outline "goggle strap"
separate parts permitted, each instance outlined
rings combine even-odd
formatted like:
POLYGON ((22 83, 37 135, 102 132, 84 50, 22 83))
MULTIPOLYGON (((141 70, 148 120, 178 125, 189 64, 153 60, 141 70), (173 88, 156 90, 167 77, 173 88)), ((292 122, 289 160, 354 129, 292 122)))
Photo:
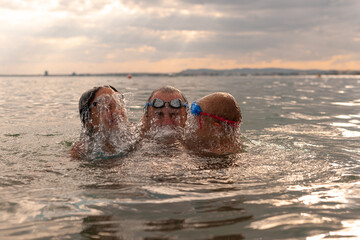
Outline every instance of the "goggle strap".
POLYGON ((238 127, 239 123, 240 122, 228 120, 224 118, 214 115, 203 112, 200 112, 199 123, 201 129, 201 115, 203 115, 208 116, 213 118, 227 123, 235 127, 238 127))
POLYGON ((199 119, 199 124, 200 130, 202 128, 201 125, 201 114, 200 112, 199 119))

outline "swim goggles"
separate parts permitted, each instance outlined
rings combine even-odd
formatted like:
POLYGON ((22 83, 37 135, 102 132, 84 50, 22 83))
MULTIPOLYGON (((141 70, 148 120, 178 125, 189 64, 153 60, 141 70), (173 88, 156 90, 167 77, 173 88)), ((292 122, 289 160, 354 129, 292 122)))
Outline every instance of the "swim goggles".
POLYGON ((163 108, 167 102, 171 108, 175 108, 175 109, 183 107, 183 106, 188 107, 188 105, 187 104, 182 102, 179 98, 174 99, 170 100, 172 101, 166 102, 160 99, 155 98, 151 103, 149 102, 146 103, 145 107, 150 106, 154 107, 155 108, 163 108))
POLYGON ((199 120, 200 130, 201 128, 201 115, 203 115, 208 116, 226 123, 233 126, 233 127, 237 127, 239 126, 239 122, 235 121, 228 120, 224 118, 218 116, 203 112, 200 106, 200 105, 197 104, 196 101, 191 104, 191 109, 190 113, 196 116, 199 116, 199 120))

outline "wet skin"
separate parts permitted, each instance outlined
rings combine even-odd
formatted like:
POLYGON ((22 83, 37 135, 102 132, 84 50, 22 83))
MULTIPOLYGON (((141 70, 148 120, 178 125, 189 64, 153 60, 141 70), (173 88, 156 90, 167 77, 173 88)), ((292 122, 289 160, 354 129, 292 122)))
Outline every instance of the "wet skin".
MULTIPOLYGON (((143 116, 143 121, 145 130, 148 130, 152 126, 163 127, 161 126, 181 127, 185 127, 185 123, 187 118, 186 107, 176 108, 171 108, 167 102, 163 108, 155 108, 151 106, 148 107, 147 116, 143 116)), ((181 99, 184 104, 185 101, 180 93, 174 92, 175 93, 170 93, 156 92, 149 101, 152 102, 156 98, 160 99, 166 102, 170 101, 177 98, 181 99)))
POLYGON ((97 132, 101 129, 102 130, 109 131, 117 128, 119 122, 123 121, 127 121, 126 111, 123 105, 123 101, 121 99, 121 95, 109 88, 101 88, 95 95, 94 99, 91 103, 91 121, 88 123, 90 128, 92 126, 95 134, 97 132))

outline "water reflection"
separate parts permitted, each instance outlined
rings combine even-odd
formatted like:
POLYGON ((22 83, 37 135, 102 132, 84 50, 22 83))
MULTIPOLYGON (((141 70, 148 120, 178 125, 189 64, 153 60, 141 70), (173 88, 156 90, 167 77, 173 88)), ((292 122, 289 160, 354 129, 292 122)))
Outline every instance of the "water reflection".
MULTIPOLYGON (((79 134, 79 124, 77 112, 77 101, 83 89, 104 83, 104 79, 96 78, 47 79, 46 83, 38 79, 3 80, 10 85, 3 84, 5 97, 0 100, 0 115, 5 119, 1 125, 0 144, 0 233, 4 239, 169 239, 311 239, 359 239, 360 225, 358 218, 360 206, 359 173, 359 105, 358 92, 359 78, 329 77, 320 79, 300 76, 296 77, 258 78, 254 77, 232 78, 170 78, 140 78, 135 81, 128 82, 118 78, 109 78, 109 83, 124 89, 130 89, 134 97, 129 103, 132 122, 137 122, 142 114, 142 104, 151 91, 148 82, 160 85, 176 83, 180 89, 185 89, 191 98, 195 99, 212 91, 219 91, 220 81, 224 91, 232 90, 244 109, 244 123, 242 127, 244 152, 227 158, 205 158, 194 156, 182 148, 178 141, 162 141, 162 133, 155 133, 154 140, 146 139, 137 145, 137 150, 124 157, 99 161, 73 161, 68 157, 69 145, 79 134), (45 94, 39 96, 33 92, 45 94)), ((168 140, 175 132, 167 131, 168 140)))
POLYGON ((236 201, 219 199, 214 201, 180 202, 175 205, 171 204, 163 204, 160 209, 158 205, 141 203, 135 204, 132 203, 123 205, 114 204, 110 204, 106 206, 96 205, 95 207, 103 212, 103 214, 94 216, 89 216, 82 219, 83 229, 81 233, 83 237, 94 239, 175 239, 243 239, 244 237, 232 228, 237 225, 247 223, 254 217, 242 208, 237 206, 242 203, 236 201), (219 228, 225 228, 229 227, 229 231, 218 231, 219 228))
POLYGON ((324 234, 324 233, 307 237, 307 239, 311 240, 330 239, 344 239, 355 240, 360 238, 359 231, 360 233, 360 221, 358 220, 347 220, 341 222, 343 228, 339 230, 329 232, 324 234))
POLYGON ((237 160, 236 155, 228 155, 230 156, 213 157, 203 158, 197 157, 199 158, 194 158, 194 164, 197 165, 199 170, 216 170, 225 169, 231 167, 235 167, 236 165, 237 160))
POLYGON ((333 102, 332 104, 336 105, 347 106, 360 106, 360 99, 357 99, 357 100, 346 102, 333 102))
POLYGON ((261 220, 252 222, 249 227, 254 229, 263 230, 274 228, 278 228, 280 230, 285 230, 289 229, 291 225, 298 227, 296 228, 301 228, 301 225, 312 225, 316 229, 316 223, 319 227, 325 224, 329 227, 337 227, 337 222, 332 219, 313 214, 301 213, 296 213, 292 214, 287 214, 276 216, 271 217, 261 220), (330 225, 333 224, 333 226, 330 225))
MULTIPOLYGON (((245 216, 244 218, 230 219, 223 221, 188 222, 184 219, 167 219, 144 222, 146 227, 143 233, 142 232, 132 233, 121 224, 123 222, 110 215, 102 215, 100 216, 90 216, 83 219, 84 228, 81 232, 81 236, 90 239, 107 239, 111 240, 126 239, 174 239, 174 233, 179 231, 188 229, 192 232, 198 229, 214 228, 248 220, 245 216)), ((246 238, 240 234, 221 234, 219 233, 214 235, 216 236, 206 238, 198 236, 199 237, 194 238, 194 234, 192 234, 181 236, 187 239, 211 239, 215 240, 242 239, 246 238)))
POLYGON ((111 240, 126 239, 121 236, 118 236, 120 231, 121 227, 118 222, 114 221, 113 217, 110 215, 102 215, 98 216, 89 216, 83 219, 83 224, 84 228, 81 232, 80 234, 84 237, 90 239, 100 239, 111 240))
POLYGON ((146 223, 146 224, 149 228, 145 231, 154 231, 158 232, 179 230, 184 229, 193 229, 210 228, 223 226, 235 224, 241 222, 250 220, 253 216, 242 216, 244 217, 228 218, 222 220, 208 221, 191 221, 183 219, 173 219, 159 220, 146 223))
POLYGON ((341 131, 343 136, 349 138, 351 138, 360 137, 360 131, 353 131, 346 129, 342 128, 338 128, 339 131, 341 131))

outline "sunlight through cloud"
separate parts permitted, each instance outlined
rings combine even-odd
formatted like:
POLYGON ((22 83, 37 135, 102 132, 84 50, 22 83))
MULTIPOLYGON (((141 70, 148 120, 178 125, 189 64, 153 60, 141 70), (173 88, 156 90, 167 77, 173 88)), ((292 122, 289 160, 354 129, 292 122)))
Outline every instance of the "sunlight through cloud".
MULTIPOLYGON (((0 27, 2 44, 12 46, 2 51, 0 59, 0 73, 11 74, 10 69, 21 69, 25 73, 35 73, 42 72, 43 68, 29 67, 32 61, 24 63, 23 59, 31 59, 31 56, 45 54, 37 59, 50 57, 55 61, 58 51, 44 51, 50 46, 57 46, 61 49, 78 48, 78 52, 65 52, 53 71, 57 71, 61 68, 60 61, 71 61, 76 57, 79 61, 75 67, 82 70, 89 61, 93 62, 92 71, 103 71, 101 61, 105 60, 115 52, 123 52, 121 61, 128 59, 135 61, 134 52, 147 54, 138 57, 138 61, 164 63, 170 60, 174 62, 186 59, 206 59, 199 68, 211 67, 217 69, 244 68, 264 68, 273 67, 303 69, 360 69, 360 56, 358 50, 359 34, 351 27, 357 25, 357 19, 351 16, 358 16, 355 2, 344 2, 334 5, 327 2, 298 4, 292 3, 279 5, 278 2, 254 2, 230 1, 222 2, 184 1, 176 0, 164 1, 158 0, 154 1, 82 0, 13 0, 0 0, 0 21, 4 22, 0 27), (38 42, 35 48, 26 47, 34 40, 38 42), (335 11, 342 16, 349 16, 340 19, 331 13, 335 11), (92 39, 91 48, 85 39, 92 39), (230 61, 232 65, 223 65, 230 61), (211 62, 210 66, 204 62, 211 62), (338 46, 330 49, 329 46, 338 46), (289 19, 284 23, 283 19, 289 19)), ((162 72, 179 71, 184 70, 184 65, 172 66, 165 64, 160 68, 162 72)), ((139 73, 145 71, 141 64, 137 64, 139 73)), ((359 106, 356 102, 350 106, 359 106)), ((113 68, 112 72, 119 68, 113 68)))

